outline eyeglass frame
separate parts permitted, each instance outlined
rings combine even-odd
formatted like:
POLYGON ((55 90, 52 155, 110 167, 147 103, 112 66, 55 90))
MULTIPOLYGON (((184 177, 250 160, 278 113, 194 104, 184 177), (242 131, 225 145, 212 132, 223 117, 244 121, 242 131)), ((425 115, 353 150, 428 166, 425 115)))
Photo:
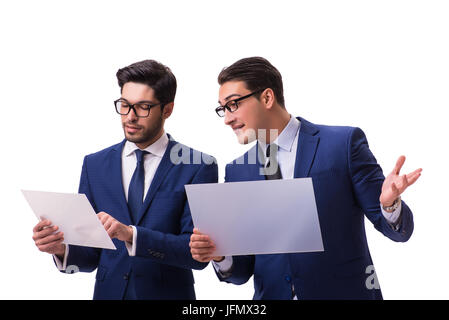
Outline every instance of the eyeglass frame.
POLYGON ((150 114, 150 109, 153 107, 160 105, 162 105, 161 109, 162 108, 165 106, 165 103, 163 103, 151 104, 144 101, 133 104, 129 103, 126 99, 122 98, 120 98, 116 100, 115 99, 114 104, 116 112, 120 115, 127 115, 133 110, 137 118, 145 118, 149 116, 150 114), (135 108, 136 105, 147 105, 148 107, 148 109, 142 109, 148 111, 148 114, 145 116, 139 116, 135 108), (125 114, 120 113, 117 109, 117 103, 119 102, 121 101, 125 102, 128 106, 128 112, 125 114))
POLYGON ((215 108, 215 111, 219 117, 223 117, 226 115, 224 113, 223 116, 222 116, 218 113, 222 110, 227 110, 232 113, 238 110, 239 106, 238 103, 243 100, 263 91, 267 89, 266 88, 262 89, 261 89, 254 91, 251 93, 242 97, 240 97, 236 99, 231 100, 225 103, 225 105, 219 105, 219 106, 215 108), (231 108, 227 105, 232 102, 235 103, 236 108, 233 112, 231 109, 231 108))

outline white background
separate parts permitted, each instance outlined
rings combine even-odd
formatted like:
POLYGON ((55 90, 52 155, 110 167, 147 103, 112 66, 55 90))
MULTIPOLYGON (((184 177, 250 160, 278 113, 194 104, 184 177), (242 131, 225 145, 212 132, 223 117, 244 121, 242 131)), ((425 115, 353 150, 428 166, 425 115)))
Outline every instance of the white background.
MULTIPOLYGON (((95 274, 65 275, 57 271, 50 256, 37 250, 31 238, 36 219, 21 194, 20 189, 77 192, 83 156, 121 141, 123 133, 112 103, 119 95, 115 74, 119 68, 144 59, 153 58, 169 66, 177 77, 178 85, 174 115, 166 122, 166 130, 183 143, 215 156, 219 162, 222 183, 224 164, 243 153, 248 147, 238 145, 233 133, 214 112, 218 97, 217 75, 222 68, 241 58, 258 55, 269 59, 283 74, 287 110, 292 114, 320 124, 359 126, 366 132, 372 150, 385 172, 391 171, 398 156, 404 154, 408 158, 402 171, 407 172, 423 167, 423 177, 402 196, 414 212, 415 232, 408 243, 394 243, 376 231, 367 219, 366 226, 370 248, 385 299, 447 299, 449 260, 447 246, 448 215, 447 204, 447 110, 449 106, 449 4, 445 1, 184 1, 2 1, 0 5, 0 66, 1 114, 0 201, 1 229, 0 299, 91 299, 95 274)), ((197 298, 202 299, 251 299, 253 292, 252 280, 241 287, 218 282, 210 265, 205 270, 195 273, 197 298)))

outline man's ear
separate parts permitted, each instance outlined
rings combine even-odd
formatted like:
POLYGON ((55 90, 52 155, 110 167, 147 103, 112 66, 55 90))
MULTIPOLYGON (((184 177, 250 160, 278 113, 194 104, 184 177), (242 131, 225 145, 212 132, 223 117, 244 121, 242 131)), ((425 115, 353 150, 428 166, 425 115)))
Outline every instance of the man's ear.
POLYGON ((165 104, 163 109, 162 116, 164 120, 170 117, 173 111, 174 106, 174 102, 170 102, 170 103, 165 104))
POLYGON ((270 88, 266 88, 261 94, 260 99, 267 109, 271 109, 273 106, 275 102, 275 98, 274 91, 270 88))

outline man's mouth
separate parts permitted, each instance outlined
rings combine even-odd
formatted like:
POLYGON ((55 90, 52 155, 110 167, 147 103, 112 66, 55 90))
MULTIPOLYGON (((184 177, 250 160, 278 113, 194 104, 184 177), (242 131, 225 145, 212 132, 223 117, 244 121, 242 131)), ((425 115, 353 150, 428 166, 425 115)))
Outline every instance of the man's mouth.
POLYGON ((239 124, 237 125, 233 125, 232 128, 234 132, 239 130, 243 128, 245 125, 243 124, 239 124))
POLYGON ((138 131, 142 128, 133 126, 127 125, 125 125, 125 128, 127 132, 132 134, 133 133, 139 132, 138 131))

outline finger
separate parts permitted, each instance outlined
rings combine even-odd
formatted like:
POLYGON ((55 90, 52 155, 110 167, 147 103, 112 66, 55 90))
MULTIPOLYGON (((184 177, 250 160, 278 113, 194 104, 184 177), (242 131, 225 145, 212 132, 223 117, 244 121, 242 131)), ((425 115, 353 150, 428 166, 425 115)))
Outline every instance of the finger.
POLYGON ((209 242, 210 241, 210 237, 207 235, 202 235, 192 234, 191 237, 191 241, 205 241, 209 242))
POLYGON ((194 241, 196 242, 192 242, 191 248, 203 248, 214 247, 214 244, 212 242, 208 241, 194 241))
POLYGON ((115 228, 111 227, 107 228, 106 230, 110 238, 113 238, 115 236, 116 230, 115 228))
POLYGON ((193 242, 208 242, 212 243, 212 240, 208 237, 210 236, 202 235, 192 234, 190 237, 190 241, 193 242))
POLYGON ((121 225, 122 224, 115 220, 111 223, 111 224, 107 231, 111 238, 116 237, 120 234, 121 225))
POLYGON ((211 253, 215 251, 216 250, 216 246, 209 243, 193 243, 190 249, 191 252, 194 253, 201 253, 203 254, 209 252, 211 253))
POLYGON ((118 220, 116 220, 116 219, 111 216, 107 214, 105 214, 102 218, 101 222, 104 224, 111 223, 118 220))
POLYGON ((40 240, 35 242, 35 243, 38 248, 44 245, 46 245, 54 242, 63 241, 64 239, 63 235, 60 235, 56 236, 50 236, 46 238, 44 238, 40 240))
POLYGON ((54 233, 58 230, 58 227, 56 226, 50 226, 52 227, 47 227, 41 231, 33 234, 33 240, 40 240, 38 239, 44 238, 54 233))
POLYGON ((38 240, 34 243, 38 246, 45 245, 58 240, 63 239, 63 233, 61 232, 58 233, 54 235, 51 235, 47 237, 38 240))
POLYGON ((110 217, 107 213, 103 212, 99 212, 97 215, 97 216, 102 223, 110 217))
POLYGON ((194 234, 201 235, 202 233, 198 230, 200 229, 194 228, 193 231, 194 234))
POLYGON ((421 172, 417 172, 410 176, 407 176, 408 182, 408 184, 409 186, 415 183, 421 175, 421 172))
POLYGON ((47 252, 52 251, 56 247, 62 244, 62 243, 64 239, 63 238, 56 241, 43 245, 38 246, 38 249, 43 252, 47 252))
POLYGON ((105 221, 103 225, 105 230, 108 231, 111 227, 113 223, 113 221, 109 219, 110 220, 105 221))
POLYGON ((100 220, 103 225, 106 223, 110 220, 111 220, 111 217, 109 215, 105 214, 101 216, 100 219, 100 220))
POLYGON ((393 173, 397 175, 399 175, 401 169, 406 159, 403 155, 399 157, 393 170, 393 173))
POLYGON ((409 179, 409 180, 415 176, 415 175, 423 173, 422 172, 422 168, 415 170, 412 172, 408 174, 407 175, 407 179, 409 179))
POLYGON ((212 254, 215 248, 213 247, 207 247, 205 248, 193 248, 191 249, 191 253, 195 254, 204 255, 208 255, 212 256, 212 254))
POLYGON ((38 232, 42 230, 43 228, 51 225, 51 221, 46 219, 41 221, 33 228, 33 232, 38 232))

